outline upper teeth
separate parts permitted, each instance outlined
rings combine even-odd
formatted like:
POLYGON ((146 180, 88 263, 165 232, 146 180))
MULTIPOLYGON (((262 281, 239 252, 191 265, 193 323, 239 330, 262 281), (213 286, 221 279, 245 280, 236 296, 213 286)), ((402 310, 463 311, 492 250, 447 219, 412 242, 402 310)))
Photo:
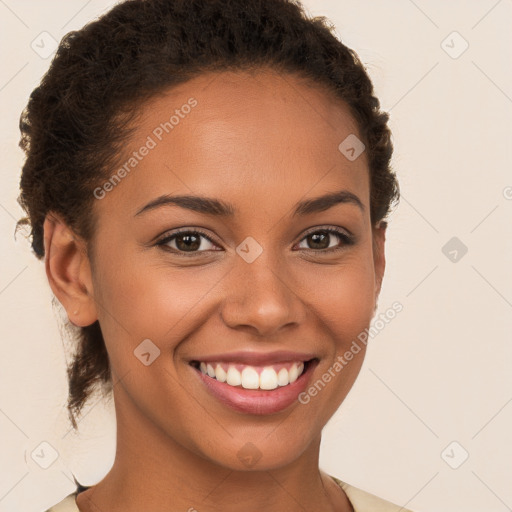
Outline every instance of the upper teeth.
POLYGON ((288 368, 283 365, 274 365, 279 368, 271 366, 257 367, 246 365, 238 365, 223 363, 210 363, 200 362, 200 371, 205 374, 220 381, 232 386, 241 386, 246 389, 257 389, 270 390, 293 383, 302 373, 304 369, 304 362, 293 362, 288 368), (236 366, 243 369, 240 371, 236 366))

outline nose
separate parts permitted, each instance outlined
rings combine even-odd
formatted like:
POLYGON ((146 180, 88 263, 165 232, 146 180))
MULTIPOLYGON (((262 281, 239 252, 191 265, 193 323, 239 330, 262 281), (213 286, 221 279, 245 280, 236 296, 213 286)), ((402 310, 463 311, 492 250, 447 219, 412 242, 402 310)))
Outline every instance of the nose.
POLYGON ((291 328, 299 326, 304 320, 306 313, 306 307, 301 298, 301 291, 297 284, 283 264, 270 257, 270 251, 265 251, 251 264, 238 257, 235 264, 237 268, 230 272, 228 277, 226 298, 222 305, 221 316, 227 327, 238 330, 245 330, 256 336, 268 338, 286 327, 291 328))

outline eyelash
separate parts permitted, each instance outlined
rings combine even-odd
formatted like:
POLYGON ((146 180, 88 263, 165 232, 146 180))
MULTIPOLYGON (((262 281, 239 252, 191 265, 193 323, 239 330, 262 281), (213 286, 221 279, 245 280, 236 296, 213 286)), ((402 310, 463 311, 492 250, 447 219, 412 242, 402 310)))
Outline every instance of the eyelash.
MULTIPOLYGON (((345 246, 353 245, 356 242, 353 236, 338 228, 328 227, 318 227, 306 233, 299 243, 301 242, 309 236, 321 232, 337 235, 342 241, 344 243, 340 246, 323 249, 302 249, 316 253, 324 253, 332 254, 345 249, 345 246)), ((212 238, 200 229, 183 228, 169 234, 155 244, 162 247, 162 249, 184 257, 197 257, 199 254, 210 251, 192 251, 188 253, 187 252, 168 247, 167 244, 181 234, 197 234, 202 236, 214 245, 218 245, 211 239, 212 238)))

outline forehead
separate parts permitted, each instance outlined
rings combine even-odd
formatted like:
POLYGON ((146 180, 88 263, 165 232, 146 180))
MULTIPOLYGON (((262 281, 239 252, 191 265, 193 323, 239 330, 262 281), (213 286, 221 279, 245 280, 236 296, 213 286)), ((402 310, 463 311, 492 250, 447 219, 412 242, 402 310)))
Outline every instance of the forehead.
POLYGON ((363 202, 368 202, 369 186, 366 153, 352 162, 337 148, 348 136, 359 136, 358 126, 346 105, 323 86, 310 83, 296 76, 271 70, 261 70, 257 72, 237 71, 206 73, 156 96, 142 106, 135 132, 127 143, 120 166, 132 159, 128 174, 109 196, 109 201, 117 211, 127 208, 134 210, 144 202, 162 194, 183 193, 233 198, 231 202, 272 200, 284 202, 289 195, 294 202, 310 192, 346 189, 358 194, 363 202), (146 146, 150 150, 138 151, 146 146))

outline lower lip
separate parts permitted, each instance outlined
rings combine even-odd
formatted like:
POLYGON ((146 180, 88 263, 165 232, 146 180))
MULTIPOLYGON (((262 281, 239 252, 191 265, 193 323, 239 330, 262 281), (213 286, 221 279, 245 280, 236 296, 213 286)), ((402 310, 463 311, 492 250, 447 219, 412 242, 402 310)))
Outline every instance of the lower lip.
POLYGON ((261 415, 276 413, 285 409, 297 401, 298 395, 306 389, 309 380, 314 369, 318 363, 317 358, 308 363, 307 368, 293 383, 285 386, 275 388, 274 390, 250 390, 239 387, 234 387, 203 374, 199 369, 192 367, 206 386, 208 391, 215 397, 224 404, 240 412, 252 414, 261 415))

